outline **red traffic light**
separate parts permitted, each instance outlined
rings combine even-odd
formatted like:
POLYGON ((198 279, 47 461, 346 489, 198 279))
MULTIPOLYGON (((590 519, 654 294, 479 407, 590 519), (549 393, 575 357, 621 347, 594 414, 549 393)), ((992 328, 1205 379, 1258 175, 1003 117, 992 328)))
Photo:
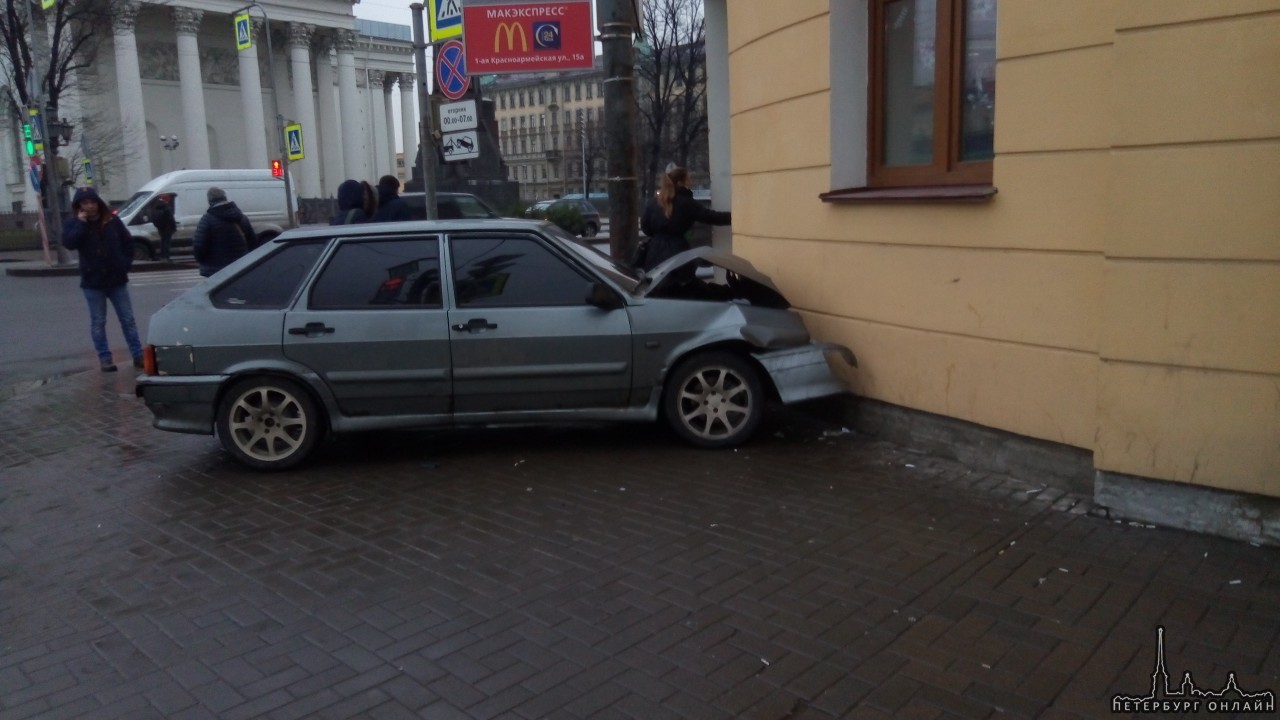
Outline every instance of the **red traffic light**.
POLYGON ((283 169, 282 162, 277 159, 271 161, 271 171, 273 176, 278 178, 283 177, 283 169))

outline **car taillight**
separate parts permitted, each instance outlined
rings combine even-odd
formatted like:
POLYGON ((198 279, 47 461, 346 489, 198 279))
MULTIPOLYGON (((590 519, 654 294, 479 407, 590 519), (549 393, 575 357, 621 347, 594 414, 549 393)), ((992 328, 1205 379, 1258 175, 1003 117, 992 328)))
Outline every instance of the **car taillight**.
POLYGON ((155 345, 145 345, 143 355, 143 370, 146 375, 153 376, 158 374, 155 350, 155 345))

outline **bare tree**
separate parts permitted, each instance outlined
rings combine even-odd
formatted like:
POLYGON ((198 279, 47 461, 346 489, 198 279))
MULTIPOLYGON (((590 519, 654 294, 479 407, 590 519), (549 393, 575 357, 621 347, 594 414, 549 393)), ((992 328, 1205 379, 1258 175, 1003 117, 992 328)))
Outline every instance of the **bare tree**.
MULTIPOLYGON (((22 124, 27 107, 38 107, 44 115, 46 127, 47 162, 57 169, 57 140, 49 131, 48 122, 61 117, 58 106, 75 81, 77 71, 88 67, 95 61, 103 38, 110 37, 118 18, 136 8, 133 3, 107 0, 60 0, 48 11, 42 9, 40 3, 29 0, 2 0, 3 4, 0 14, 0 62, 11 109, 21 115, 15 120, 22 124)), ((59 263, 66 262, 67 258, 58 236, 61 194, 57 188, 45 187, 54 234, 51 240, 57 249, 59 263)))
POLYGON ((647 0, 641 20, 644 42, 638 47, 636 69, 640 159, 643 194, 649 194, 655 185, 655 178, 668 161, 688 167, 691 162, 706 156, 707 130, 705 48, 705 23, 702 0, 647 0))

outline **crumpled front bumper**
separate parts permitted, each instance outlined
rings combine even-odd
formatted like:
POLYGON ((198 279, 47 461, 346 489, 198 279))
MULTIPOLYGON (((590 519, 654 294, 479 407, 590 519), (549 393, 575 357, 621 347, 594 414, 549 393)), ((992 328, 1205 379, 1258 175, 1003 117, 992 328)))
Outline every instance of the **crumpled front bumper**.
POLYGON ((816 398, 845 393, 849 390, 833 371, 827 359, 828 354, 836 354, 851 367, 857 367, 857 361, 852 351, 846 347, 832 343, 815 343, 798 347, 754 354, 771 378, 784 405, 816 398))

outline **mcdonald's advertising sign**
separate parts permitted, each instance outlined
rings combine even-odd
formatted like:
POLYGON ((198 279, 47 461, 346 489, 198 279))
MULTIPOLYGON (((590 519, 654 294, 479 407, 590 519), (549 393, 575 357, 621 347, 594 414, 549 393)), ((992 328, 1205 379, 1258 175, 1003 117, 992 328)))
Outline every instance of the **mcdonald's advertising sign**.
POLYGON ((466 67, 471 75, 562 71, 592 68, 594 40, 591 7, 593 0, 464 0, 463 23, 466 46, 466 67))

